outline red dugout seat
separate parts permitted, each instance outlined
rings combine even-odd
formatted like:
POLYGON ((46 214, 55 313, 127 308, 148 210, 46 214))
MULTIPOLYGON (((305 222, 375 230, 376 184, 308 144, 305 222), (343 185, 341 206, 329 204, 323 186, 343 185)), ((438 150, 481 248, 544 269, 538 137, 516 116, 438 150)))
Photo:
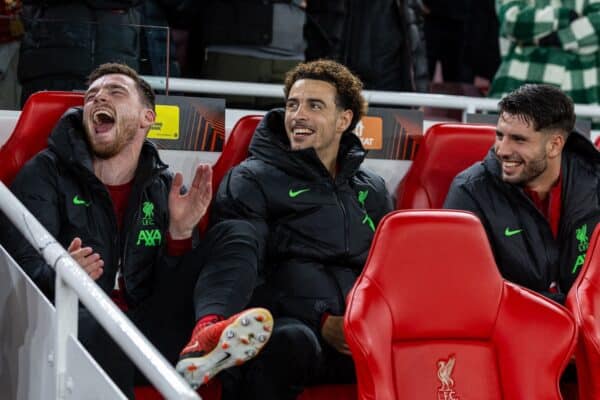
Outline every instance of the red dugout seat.
POLYGON ((490 125, 449 123, 435 125, 428 129, 421 143, 415 159, 399 186, 397 192, 397 209, 429 208, 442 208, 446 196, 451 183, 457 174, 474 163, 483 159, 494 142, 495 138, 495 127, 490 125))
POLYGON ((47 147, 47 139, 57 121, 68 108, 83 105, 83 94, 72 92, 46 91, 36 93, 30 96, 24 106, 13 132, 6 142, 0 149, 0 159, 2 163, 0 170, 0 180, 6 185, 10 185, 22 166, 38 152, 47 147))
POLYGON ((397 399, 534 399, 539 400, 560 399, 559 378, 573 353, 577 334, 575 322, 566 309, 537 294, 502 279, 496 267, 486 234, 478 219, 468 212, 444 210, 403 210, 387 215, 379 224, 365 268, 348 297, 348 307, 345 317, 346 338, 353 354, 357 370, 359 399, 397 399))
POLYGON ((566 306, 572 313, 579 329, 579 338, 576 349, 575 356, 578 378, 579 400, 595 400, 600 399, 600 225, 598 225, 592 235, 584 264, 575 282, 569 292, 567 297, 566 306))

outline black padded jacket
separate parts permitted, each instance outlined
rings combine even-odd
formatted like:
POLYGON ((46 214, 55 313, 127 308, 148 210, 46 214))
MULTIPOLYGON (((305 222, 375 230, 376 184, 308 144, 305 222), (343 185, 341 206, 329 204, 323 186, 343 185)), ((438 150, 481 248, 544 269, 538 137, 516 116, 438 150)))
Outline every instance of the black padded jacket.
POLYGON ((250 157, 229 172, 222 182, 216 197, 213 217, 217 219, 237 218, 249 220, 256 227, 260 249, 262 273, 275 301, 271 306, 276 315, 299 318, 317 331, 323 312, 341 316, 345 309, 345 297, 364 266, 376 226, 382 217, 393 208, 382 178, 360 166, 366 154, 357 136, 346 132, 342 137, 338 157, 338 172, 334 179, 321 162, 313 148, 292 152, 284 127, 284 110, 278 109, 267 114, 256 130, 250 146, 250 157))
MULTIPOLYGON (((50 136, 48 148, 39 153, 22 168, 12 185, 13 192, 51 234, 66 248, 76 236, 80 237, 84 246, 91 246, 104 260, 104 272, 96 282, 107 294, 114 288, 117 269, 121 267, 124 280, 126 299, 130 307, 137 305, 151 294, 153 282, 177 266, 177 258, 166 256, 165 244, 168 227, 168 195, 172 178, 165 164, 159 159, 157 149, 149 142, 144 143, 123 222, 123 229, 119 232, 111 198, 104 184, 98 180, 93 171, 91 157, 84 138, 81 108, 75 108, 68 111, 61 119, 50 136)), ((49 297, 53 299, 55 272, 10 224, 6 224, 7 228, 3 230, 3 244, 30 277, 49 297)))
POLYGON ((549 223, 520 186, 503 182, 501 178, 501 167, 492 149, 482 162, 477 163, 461 173, 454 179, 444 204, 444 208, 469 210, 477 214, 484 226, 501 273, 506 279, 541 293, 560 302, 564 302, 564 298, 581 269, 592 232, 600 219, 600 154, 588 139, 575 132, 569 136, 562 157, 562 185, 561 214, 557 239, 553 237, 549 223), (558 283, 559 293, 548 293, 552 281, 558 283))

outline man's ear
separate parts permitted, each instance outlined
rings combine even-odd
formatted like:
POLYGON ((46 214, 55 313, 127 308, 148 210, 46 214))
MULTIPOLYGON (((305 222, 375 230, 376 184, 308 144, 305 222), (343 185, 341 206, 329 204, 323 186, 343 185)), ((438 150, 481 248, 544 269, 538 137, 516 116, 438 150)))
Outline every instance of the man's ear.
POLYGON ((143 128, 149 128, 155 121, 156 116, 155 112, 151 109, 146 107, 143 111, 141 126, 143 128))
POLYGON ((549 158, 556 158, 561 154, 565 144, 565 136, 559 132, 554 132, 549 134, 550 135, 548 140, 546 143, 546 151, 549 158))
POLYGON ((336 126, 336 130, 341 133, 345 132, 347 130, 351 123, 353 118, 353 111, 349 109, 346 109, 339 113, 337 120, 336 126))

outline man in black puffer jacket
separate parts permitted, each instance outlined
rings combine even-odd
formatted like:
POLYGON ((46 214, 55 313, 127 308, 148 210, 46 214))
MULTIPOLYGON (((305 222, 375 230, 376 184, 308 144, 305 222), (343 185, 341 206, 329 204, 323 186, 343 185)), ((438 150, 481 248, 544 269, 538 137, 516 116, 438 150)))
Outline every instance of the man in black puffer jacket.
MULTIPOLYGON (((392 207, 383 179, 360 166, 366 155, 358 137, 351 133, 367 107, 361 93, 362 83, 344 67, 334 61, 317 61, 300 65, 287 74, 285 85, 286 108, 270 111, 256 130, 250 146, 250 157, 234 169, 223 179, 215 200, 215 220, 246 219, 255 227, 259 244, 259 277, 254 295, 256 303, 271 307, 276 323, 270 341, 260 355, 242 368, 241 377, 228 386, 232 374, 221 374, 227 397, 251 399, 295 399, 305 386, 320 383, 353 382, 355 378, 352 360, 343 333, 345 298, 363 268, 377 224, 392 207)), ((201 319, 193 333, 189 348, 185 348, 177 368, 194 385, 211 378, 215 371, 203 368, 207 358, 226 359, 234 353, 236 339, 230 340, 228 315, 212 315, 201 319)))
POLYGON ((469 210, 478 215, 485 228, 500 271, 505 278, 563 303, 566 295, 582 267, 591 234, 600 219, 600 154, 591 142, 573 130, 575 119, 573 101, 556 88, 548 85, 524 85, 501 100, 496 142, 485 159, 459 174, 452 184, 444 204, 445 208, 469 210))
MULTIPOLYGON (((213 296, 215 300, 245 306, 247 298, 236 299, 235 294, 243 292, 257 269, 257 246, 254 229, 248 222, 231 220, 213 226, 199 244, 193 247, 192 234, 211 200, 211 170, 209 165, 199 165, 190 188, 184 194, 181 174, 173 175, 159 158, 157 150, 145 137, 154 120, 154 95, 149 85, 127 66, 120 64, 104 64, 92 73, 83 108, 70 109, 60 120, 50 136, 48 149, 39 153, 22 168, 12 185, 13 192, 91 277, 128 315, 170 361, 174 362, 195 322, 193 311, 193 293, 198 280, 211 287, 214 271, 228 272, 232 278, 213 296)), ((133 398, 134 366, 86 309, 79 307, 79 338, 90 353, 128 397, 133 398)), ((2 243, 24 270, 49 298, 54 299, 55 271, 7 221, 2 226, 2 243)), ((266 322, 271 320, 268 313, 262 313, 266 322)))

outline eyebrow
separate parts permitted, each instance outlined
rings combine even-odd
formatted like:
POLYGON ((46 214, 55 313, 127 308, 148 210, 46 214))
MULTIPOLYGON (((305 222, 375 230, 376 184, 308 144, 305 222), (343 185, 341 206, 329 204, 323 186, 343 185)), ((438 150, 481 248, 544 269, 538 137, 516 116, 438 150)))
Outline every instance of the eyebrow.
MULTIPOLYGON (((117 83, 110 83, 112 84, 107 84, 102 87, 104 87, 110 90, 115 89, 122 89, 128 91, 128 89, 126 85, 117 83)), ((89 90, 85 93, 87 94, 91 92, 92 93, 96 92, 99 90, 99 86, 95 86, 88 89, 89 90)))
MULTIPOLYGON (((326 102, 323 100, 319 98, 308 98, 304 100, 306 101, 304 102, 316 102, 321 104, 326 105, 326 102)), ((289 101, 299 102, 298 98, 296 97, 290 97, 286 100, 289 101)))
POLYGON ((496 135, 500 134, 501 135, 510 137, 514 139, 519 139, 528 140, 528 138, 527 136, 520 133, 505 133, 497 129, 496 130, 496 135))

